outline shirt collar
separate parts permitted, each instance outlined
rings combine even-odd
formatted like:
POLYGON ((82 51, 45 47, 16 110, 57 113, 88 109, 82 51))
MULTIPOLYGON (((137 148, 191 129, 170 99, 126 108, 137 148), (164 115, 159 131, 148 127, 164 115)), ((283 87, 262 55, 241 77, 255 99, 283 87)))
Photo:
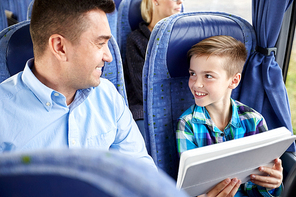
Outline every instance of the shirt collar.
MULTIPOLYGON (((34 64, 34 60, 33 58, 29 60, 28 60, 26 64, 22 75, 22 79, 24 83, 33 93, 43 105, 46 110, 50 111, 54 102, 65 107, 67 107, 66 100, 66 98, 60 93, 48 87, 39 81, 36 77, 31 70, 31 69, 34 64)), ((89 89, 78 90, 75 95, 73 102, 71 104, 71 109, 73 109, 76 107, 85 100, 90 93, 93 88, 87 88, 89 89)))
MULTIPOLYGON (((195 122, 201 124, 206 124, 212 127, 213 127, 214 123, 213 122, 211 119, 209 114, 205 107, 201 107, 196 105, 195 106, 193 113, 193 122, 195 122)), ((240 119, 238 113, 237 109, 237 105, 233 99, 231 97, 232 112, 232 116, 230 121, 230 125, 231 125, 236 128, 241 127, 240 119)))
POLYGON ((26 64, 22 75, 22 79, 25 85, 29 88, 48 111, 51 109, 52 105, 52 101, 51 96, 53 92, 53 90, 46 86, 38 80, 32 72, 31 69, 34 64, 34 60, 33 58, 29 60, 28 60, 26 64))

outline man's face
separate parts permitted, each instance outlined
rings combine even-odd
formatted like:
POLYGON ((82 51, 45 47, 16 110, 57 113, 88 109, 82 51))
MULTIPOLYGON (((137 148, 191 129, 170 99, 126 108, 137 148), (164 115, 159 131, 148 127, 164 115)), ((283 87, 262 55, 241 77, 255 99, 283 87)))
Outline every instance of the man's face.
POLYGON ((112 57, 108 47, 108 42, 111 37, 111 33, 110 29, 106 15, 103 11, 99 10, 93 10, 86 13, 85 22, 89 23, 89 27, 81 34, 78 44, 70 44, 68 48, 69 65, 66 70, 66 77, 68 82, 69 88, 78 89, 83 89, 91 87, 97 87, 100 83, 100 77, 102 73, 101 69, 104 65, 104 62, 112 62, 112 57))

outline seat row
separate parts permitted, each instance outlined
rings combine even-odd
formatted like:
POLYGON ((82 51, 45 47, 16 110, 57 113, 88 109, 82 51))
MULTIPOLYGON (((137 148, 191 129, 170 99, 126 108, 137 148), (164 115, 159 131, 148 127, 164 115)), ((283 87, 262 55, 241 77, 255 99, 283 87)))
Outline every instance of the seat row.
MULTIPOLYGON (((153 30, 148 45, 147 54, 143 71, 144 124, 145 130, 144 137, 147 149, 149 153, 153 158, 157 166, 162 169, 175 179, 177 175, 179 158, 177 154, 175 132, 177 119, 188 107, 194 103, 194 99, 188 87, 188 64, 186 54, 190 47, 205 38, 217 35, 229 35, 239 40, 245 44, 249 56, 254 52, 256 44, 256 37, 253 28, 248 22, 241 18, 224 13, 198 12, 182 13, 170 17, 158 23, 153 30)), ((0 82, 14 74, 23 70, 25 64, 28 59, 33 57, 32 43, 29 32, 29 27, 30 21, 24 21, 3 30, 0 34, 0 82), (18 58, 15 58, 15 54, 18 54, 18 58)), ((106 62, 101 76, 110 80, 116 87, 118 91, 125 99, 127 105, 127 100, 121 56, 116 40, 112 37, 108 45, 114 60, 109 63, 106 62)), ((233 92, 233 98, 236 100, 239 88, 233 92)))

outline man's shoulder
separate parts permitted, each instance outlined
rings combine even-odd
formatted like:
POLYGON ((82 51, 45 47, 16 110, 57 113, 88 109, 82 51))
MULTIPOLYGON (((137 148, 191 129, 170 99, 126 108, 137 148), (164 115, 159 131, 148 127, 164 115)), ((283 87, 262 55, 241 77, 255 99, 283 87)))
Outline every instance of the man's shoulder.
POLYGON ((21 73, 19 73, 7 79, 0 84, 0 100, 10 98, 18 92, 19 90, 24 88, 23 83, 21 80, 21 73))

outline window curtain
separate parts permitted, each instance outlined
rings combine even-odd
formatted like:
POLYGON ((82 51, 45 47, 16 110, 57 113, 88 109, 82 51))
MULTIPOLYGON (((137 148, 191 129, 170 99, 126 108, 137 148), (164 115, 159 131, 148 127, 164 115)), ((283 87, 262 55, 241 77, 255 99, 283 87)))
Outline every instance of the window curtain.
MULTIPOLYGON (((282 71, 275 59, 275 55, 272 51, 270 55, 264 54, 261 52, 256 52, 251 56, 242 78, 241 90, 239 98, 240 101, 260 112, 264 117, 270 130, 271 129, 283 126, 287 127, 292 133, 293 131, 291 121, 291 113, 287 93, 282 75, 282 71)), ((287 9, 294 0, 252 0, 252 14, 253 24, 257 37, 257 46, 264 48, 274 48, 279 35, 284 14, 287 9)), ((292 144, 286 151, 295 152, 295 144, 292 144)))

